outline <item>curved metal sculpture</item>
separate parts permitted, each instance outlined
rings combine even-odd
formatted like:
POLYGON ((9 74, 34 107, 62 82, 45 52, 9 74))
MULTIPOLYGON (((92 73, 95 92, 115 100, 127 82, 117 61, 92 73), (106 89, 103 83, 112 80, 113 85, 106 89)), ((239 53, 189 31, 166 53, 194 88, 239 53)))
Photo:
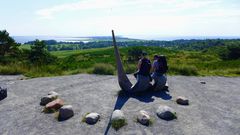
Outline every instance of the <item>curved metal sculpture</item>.
POLYGON ((147 76, 143 76, 139 75, 137 78, 137 83, 134 85, 131 83, 126 74, 123 68, 123 65, 120 56, 118 48, 116 44, 116 41, 113 29, 112 31, 113 43, 115 55, 117 67, 117 72, 119 85, 121 88, 121 89, 131 93, 136 92, 148 90, 152 85, 150 83, 150 78, 147 76))
POLYGON ((112 31, 113 43, 114 47, 114 51, 116 60, 117 68, 117 72, 119 85, 121 88, 121 89, 129 91, 130 89, 131 91, 132 84, 128 78, 123 68, 123 67, 120 56, 118 48, 116 44, 116 41, 113 29, 112 31))

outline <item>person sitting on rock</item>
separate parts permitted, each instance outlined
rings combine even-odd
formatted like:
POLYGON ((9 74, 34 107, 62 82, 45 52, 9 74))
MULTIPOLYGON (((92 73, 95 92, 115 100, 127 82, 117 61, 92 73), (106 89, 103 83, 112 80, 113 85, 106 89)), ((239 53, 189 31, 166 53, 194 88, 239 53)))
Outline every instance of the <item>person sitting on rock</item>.
POLYGON ((159 55, 154 55, 154 60, 152 66, 152 75, 151 75, 154 81, 153 89, 155 90, 159 90, 166 89, 168 88, 166 81, 167 83, 167 79, 166 74, 168 69, 166 57, 163 55, 157 56, 159 55))
POLYGON ((141 54, 141 58, 138 63, 138 70, 134 75, 136 78, 137 79, 137 83, 133 86, 132 87, 131 89, 134 91, 135 90, 141 91, 142 90, 140 89, 145 90, 149 87, 151 86, 151 77, 150 73, 151 67, 151 61, 147 58, 147 54, 148 53, 144 52, 141 54))

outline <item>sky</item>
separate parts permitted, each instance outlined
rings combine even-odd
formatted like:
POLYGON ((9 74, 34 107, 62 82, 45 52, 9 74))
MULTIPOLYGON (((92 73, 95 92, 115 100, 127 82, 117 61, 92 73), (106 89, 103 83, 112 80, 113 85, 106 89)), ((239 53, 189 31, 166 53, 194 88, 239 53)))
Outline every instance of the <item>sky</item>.
POLYGON ((138 36, 148 37, 155 36, 155 37, 168 36, 240 36, 240 0, 0 0, 0 30, 6 29, 12 36, 80 36, 111 36, 111 30, 114 29, 117 35, 137 37, 138 36))

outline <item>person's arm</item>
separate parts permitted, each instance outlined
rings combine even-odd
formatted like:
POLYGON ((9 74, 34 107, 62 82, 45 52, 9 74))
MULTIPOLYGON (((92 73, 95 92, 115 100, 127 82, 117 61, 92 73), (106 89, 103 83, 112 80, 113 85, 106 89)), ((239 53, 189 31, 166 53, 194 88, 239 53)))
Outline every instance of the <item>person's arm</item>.
POLYGON ((151 72, 154 72, 156 69, 156 61, 154 61, 152 65, 151 72))

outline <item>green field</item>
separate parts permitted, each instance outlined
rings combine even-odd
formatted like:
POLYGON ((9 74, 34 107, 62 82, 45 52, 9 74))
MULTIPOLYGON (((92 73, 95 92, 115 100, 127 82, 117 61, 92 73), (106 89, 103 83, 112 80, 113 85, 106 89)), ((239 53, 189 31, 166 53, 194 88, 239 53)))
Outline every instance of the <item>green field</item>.
MULTIPOLYGON (((59 51, 51 52, 51 54, 56 55, 58 59, 56 63, 45 65, 41 65, 39 66, 28 64, 28 62, 22 61, 15 61, 9 62, 5 65, 1 64, 0 69, 0 74, 23 74, 30 77, 49 76, 63 75, 83 73, 95 73, 101 68, 108 70, 107 74, 116 74, 116 67, 115 62, 114 51, 112 47, 107 47, 107 48, 65 51, 59 51)), ((124 67, 127 73, 133 73, 136 69, 137 61, 128 61, 128 51, 134 49, 140 49, 146 51, 149 55, 149 57, 152 61, 153 55, 157 54, 161 54, 166 55, 168 60, 169 68, 168 75, 206 76, 240 76, 240 60, 223 60, 215 53, 210 52, 194 51, 189 51, 173 50, 165 48, 157 47, 152 47, 140 46, 138 47, 124 47, 120 48, 120 55, 121 55, 124 67)), ((105 73, 100 69, 101 72, 105 73)))

